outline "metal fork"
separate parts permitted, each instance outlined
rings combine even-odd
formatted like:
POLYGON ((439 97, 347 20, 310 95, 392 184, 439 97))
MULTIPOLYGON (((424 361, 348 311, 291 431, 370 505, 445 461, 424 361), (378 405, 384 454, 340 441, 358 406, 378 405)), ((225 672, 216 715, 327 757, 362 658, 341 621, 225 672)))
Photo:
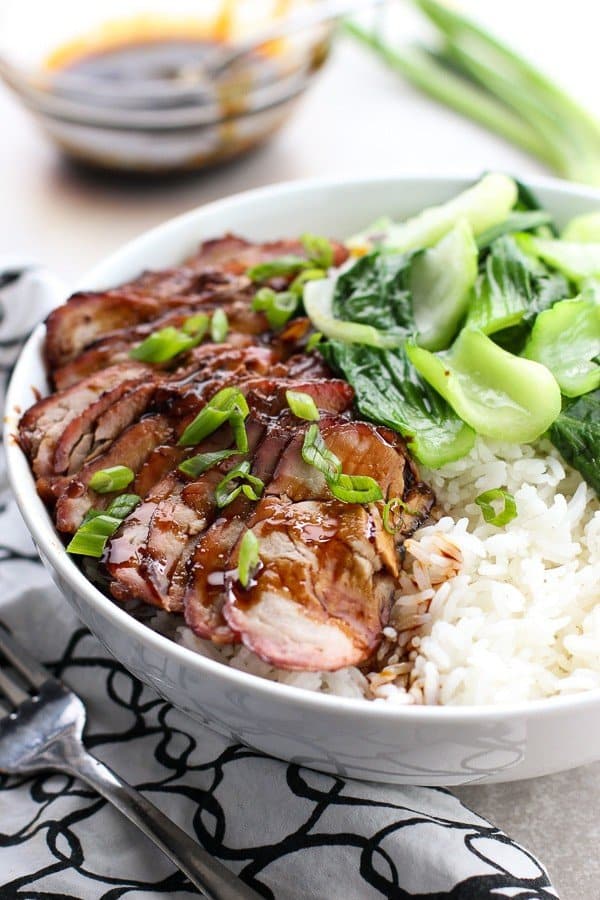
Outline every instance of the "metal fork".
POLYGON ((81 779, 103 796, 143 831, 210 900, 259 900, 259 895, 244 884, 222 864, 213 858, 157 808, 106 765, 87 752, 81 740, 86 716, 84 705, 78 697, 28 654, 4 629, 0 628, 0 652, 30 687, 31 694, 0 668, 0 692, 9 704, 0 703, 1 712, 7 713, 0 719, 0 771, 11 774, 32 772, 48 769, 58 770, 81 779))

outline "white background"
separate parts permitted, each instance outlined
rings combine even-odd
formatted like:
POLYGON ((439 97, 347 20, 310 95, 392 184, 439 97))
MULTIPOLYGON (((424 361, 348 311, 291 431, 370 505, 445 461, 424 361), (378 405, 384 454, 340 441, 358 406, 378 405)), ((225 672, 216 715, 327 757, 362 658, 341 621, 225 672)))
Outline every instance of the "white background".
MULTIPOLYGON (((0 254, 15 252, 46 263, 70 281, 132 236, 173 215, 216 198, 254 186, 315 175, 377 172, 466 173, 473 176, 495 167, 522 176, 545 171, 539 164, 478 128, 422 97, 364 52, 341 39, 331 63, 299 106, 292 121, 268 146, 236 164, 201 175, 154 183, 87 177, 65 165, 10 95, 0 88, 0 254)), ((532 850, 547 865, 563 900, 596 900, 600 895, 600 764, 569 773, 507 786, 470 787, 458 792, 466 802, 532 850)), ((593 0, 485 0, 469 0, 467 6, 547 69, 599 113, 598 14, 593 0)), ((408 13, 404 26, 408 33, 414 26, 408 13)))

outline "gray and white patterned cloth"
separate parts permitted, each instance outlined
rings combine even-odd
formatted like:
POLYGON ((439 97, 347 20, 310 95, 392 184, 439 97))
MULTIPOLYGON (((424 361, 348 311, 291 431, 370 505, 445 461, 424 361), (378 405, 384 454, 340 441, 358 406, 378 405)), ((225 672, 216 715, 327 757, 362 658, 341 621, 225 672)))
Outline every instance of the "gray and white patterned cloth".
MULTIPOLYGON (((194 723, 132 677, 79 622, 44 570, 7 489, 3 456, 0 460, 0 620, 83 699, 88 709, 87 745, 262 895, 277 900, 367 900, 379 898, 548 900, 557 896, 542 865, 528 852, 443 789, 381 786, 342 780, 278 761, 226 740, 194 723)), ((33 777, 0 777, 0 898, 77 898, 83 900, 153 900, 165 895, 180 899, 195 894, 185 879, 132 825, 83 784, 65 775, 46 773, 33 777)), ((0 262, 0 363, 3 392, 23 337, 60 297, 60 285, 41 271, 0 262)))

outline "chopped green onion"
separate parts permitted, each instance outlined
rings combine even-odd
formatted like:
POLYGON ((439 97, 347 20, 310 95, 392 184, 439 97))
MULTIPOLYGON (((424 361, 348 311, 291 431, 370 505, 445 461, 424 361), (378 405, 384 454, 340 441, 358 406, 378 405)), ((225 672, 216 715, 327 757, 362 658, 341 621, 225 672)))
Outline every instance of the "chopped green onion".
POLYGON ((517 508, 514 496, 502 489, 496 488, 487 491, 481 494, 475 499, 475 503, 481 508, 484 519, 486 523, 499 527, 507 524, 517 517, 517 508), (492 504, 498 501, 503 502, 503 507, 498 513, 492 504))
POLYGON ((74 554, 96 558, 101 558, 105 548, 107 540, 107 536, 97 533, 87 533, 79 529, 75 534, 67 547, 67 552, 74 554))
POLYGON ((209 328, 210 319, 208 315, 204 313, 201 313, 190 317, 185 321, 182 327, 183 333, 191 337, 197 338, 203 338, 209 328))
POLYGON ((274 329, 282 328, 296 311, 299 300, 298 296, 288 291, 284 292, 276 292, 270 288, 263 288, 258 291, 253 299, 252 308, 255 311, 260 311, 264 312, 270 327, 274 329))
POLYGON ((317 425, 311 425, 305 435, 301 454, 304 462, 317 468, 325 477, 330 490, 334 497, 346 503, 368 503, 383 499, 381 488, 372 477, 361 475, 347 475, 342 472, 342 464, 338 457, 328 449, 319 430, 317 425))
POLYGON ((318 421, 320 417, 317 407, 314 400, 309 394, 291 390, 286 390, 286 398, 289 407, 296 417, 310 421, 318 421))
POLYGON ((162 363, 170 360, 179 354, 192 348, 196 345, 197 339, 192 337, 173 327, 169 326, 151 334, 140 344, 129 352, 129 356, 139 361, 151 363, 162 363))
POLYGON ((305 258, 293 255, 285 255, 263 263, 256 265, 247 270, 246 275, 254 282, 261 282, 277 276, 287 276, 292 275, 306 268, 309 264, 305 258))
POLYGON ((399 497, 393 497, 384 506, 382 518, 385 531, 391 534, 396 534, 404 529, 405 525, 403 520, 402 513, 412 516, 417 515, 417 511, 412 509, 399 497), (394 524, 393 518, 396 517, 397 512, 400 512, 397 524, 394 524))
POLYGON ((242 493, 250 500, 255 501, 259 499, 264 489, 264 482, 259 478, 250 474, 251 463, 246 460, 237 465, 220 481, 215 490, 215 498, 217 507, 221 509, 227 506, 242 493), (234 481, 242 481, 238 484, 230 490, 229 486, 234 481))
POLYGON ((308 341, 306 345, 306 351, 309 352, 316 348, 318 344, 322 341, 323 337, 323 333, 318 331, 312 334, 308 341))
POLYGON ((140 503, 142 499, 136 494, 122 494, 113 499, 107 508, 106 513, 108 515, 121 520, 126 519, 140 503))
POLYGON ((225 450, 198 454, 182 462, 178 467, 179 471, 192 477, 197 477, 222 461, 240 453, 237 449, 235 450, 225 450))
POLYGON ((211 324, 211 338, 213 342, 220 343, 224 341, 227 335, 229 329, 229 325, 227 315, 223 309, 216 309, 212 317, 211 324))
POLYGON ((259 542, 255 535, 251 530, 247 530, 242 539, 240 546, 238 561, 238 579, 244 588, 247 588, 253 574, 260 562, 259 553, 259 542))
POLYGON ((134 480, 135 475, 131 468, 119 465, 100 470, 94 473, 89 482, 89 487, 93 490, 99 493, 106 493, 123 490, 126 487, 134 480))
POLYGON ((217 392, 184 431, 178 442, 178 446, 191 446, 199 443, 214 432, 226 422, 231 421, 238 448, 241 452, 247 452, 247 438, 245 434, 244 421, 250 411, 244 396, 238 388, 228 387, 217 392))
POLYGON ((304 233, 300 239, 303 246, 311 263, 320 268, 327 270, 333 265, 334 259, 334 250, 329 240, 323 237, 308 233, 304 233))
POLYGON ((245 426, 245 415, 237 409, 234 409, 230 416, 229 422, 238 452, 244 454, 248 452, 249 448, 248 438, 245 426))
POLYGON ((88 513, 77 531, 66 548, 69 553, 98 558, 102 556, 108 539, 116 532, 122 522, 140 502, 140 497, 133 494, 126 494, 114 499, 105 512, 92 509, 88 513))
POLYGON ((336 478, 327 479, 328 485, 333 496, 342 501, 348 503, 357 503, 361 504, 373 502, 384 499, 380 486, 374 479, 369 476, 359 475, 348 475, 341 472, 336 478))
POLYGON ((289 292, 293 293, 300 297, 302 297, 304 286, 308 281, 320 280, 326 277, 326 272, 321 268, 310 268, 299 273, 289 287, 289 292))
POLYGON ((342 464, 338 457, 329 450, 325 443, 317 425, 314 424, 310 426, 305 435, 301 452, 304 462, 317 468, 326 478, 334 480, 341 474, 342 468, 342 464))

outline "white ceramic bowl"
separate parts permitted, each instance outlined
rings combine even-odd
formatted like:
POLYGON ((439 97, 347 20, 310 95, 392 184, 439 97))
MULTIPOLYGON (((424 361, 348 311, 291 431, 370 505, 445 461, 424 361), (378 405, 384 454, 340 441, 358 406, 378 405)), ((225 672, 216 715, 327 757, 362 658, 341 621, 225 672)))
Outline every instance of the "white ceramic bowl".
MULTIPOLYGON (((316 694, 244 674, 178 646, 135 620, 93 586, 67 554, 35 489, 26 459, 14 441, 7 440, 9 475, 21 510, 45 564, 69 602, 109 651, 139 678, 193 718, 226 735, 265 752, 321 770, 373 781, 446 785, 480 781, 505 781, 541 775, 600 759, 600 691, 541 701, 491 707, 391 707, 381 704, 316 694)), ((344 238, 386 212, 400 218, 447 199, 468 186, 467 178, 378 177, 346 180, 318 180, 278 185, 239 195, 193 211, 145 234, 107 259, 82 279, 79 288, 104 289, 134 277, 144 268, 166 267, 178 262, 202 240, 233 231, 252 239, 272 239, 311 231, 344 238)), ((44 329, 41 325, 29 340, 14 371, 7 400, 8 429, 14 434, 18 415, 34 401, 33 390, 48 391, 41 356, 44 329)), ((530 184, 561 223, 574 214, 600 208, 600 192, 541 179, 530 184)))

